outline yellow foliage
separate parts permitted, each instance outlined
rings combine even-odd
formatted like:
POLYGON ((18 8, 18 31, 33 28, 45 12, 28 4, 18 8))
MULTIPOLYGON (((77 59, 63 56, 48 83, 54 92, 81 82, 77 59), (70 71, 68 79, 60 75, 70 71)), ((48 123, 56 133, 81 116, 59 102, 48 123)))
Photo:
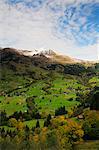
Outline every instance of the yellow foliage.
POLYGON ((46 132, 47 131, 47 127, 43 127, 42 130, 42 132, 46 132))
POLYGON ((39 136, 40 135, 36 134, 33 136, 34 142, 38 143, 39 141, 39 136))
POLYGON ((42 143, 46 142, 46 137, 48 129, 47 127, 43 127, 41 133, 40 138, 42 143))
POLYGON ((65 119, 65 117, 63 116, 55 118, 52 120, 52 126, 56 129, 56 133, 58 141, 63 145, 66 143, 64 142, 69 142, 69 140, 72 144, 73 140, 77 141, 81 141, 82 138, 84 134, 84 131, 82 129, 82 125, 71 119, 65 119))
POLYGON ((17 126, 18 131, 19 130, 23 130, 24 128, 24 123, 20 121, 18 121, 17 126))
POLYGON ((75 134, 79 136, 79 137, 83 137, 84 133, 84 131, 80 129, 79 129, 75 131, 75 134))
POLYGON ((44 143, 46 142, 46 134, 42 134, 41 137, 41 142, 44 143))
POLYGON ((59 116, 59 120, 62 121, 64 121, 65 117, 63 116, 59 116))
POLYGON ((63 125, 64 123, 65 125, 67 121, 64 116, 60 116, 56 118, 54 118, 51 120, 51 124, 53 128, 58 128, 56 127, 63 125))

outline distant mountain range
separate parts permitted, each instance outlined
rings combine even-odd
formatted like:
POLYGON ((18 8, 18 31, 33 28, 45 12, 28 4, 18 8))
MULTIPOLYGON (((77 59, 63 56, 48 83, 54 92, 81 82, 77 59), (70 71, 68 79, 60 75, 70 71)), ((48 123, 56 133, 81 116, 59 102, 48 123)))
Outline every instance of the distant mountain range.
POLYGON ((35 60, 39 59, 40 63, 44 63, 44 61, 47 62, 45 61, 49 62, 53 62, 63 64, 71 64, 80 63, 90 65, 94 63, 98 63, 95 61, 86 61, 74 58, 64 55, 60 54, 53 50, 40 50, 42 51, 36 50, 22 50, 11 48, 0 48, 0 56, 1 60, 10 59, 15 59, 15 57, 23 59, 21 58, 22 56, 26 59, 30 58, 30 59, 34 60, 32 59, 37 59, 35 60), (43 60, 42 58, 43 56, 43 60))

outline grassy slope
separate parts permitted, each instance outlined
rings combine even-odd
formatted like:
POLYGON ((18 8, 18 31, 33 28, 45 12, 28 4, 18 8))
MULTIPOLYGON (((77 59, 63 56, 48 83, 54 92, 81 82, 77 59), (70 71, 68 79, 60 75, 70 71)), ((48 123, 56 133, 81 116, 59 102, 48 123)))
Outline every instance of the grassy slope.
MULTIPOLYGON (((49 113, 54 114, 55 109, 61 106, 65 105, 67 109, 69 109, 77 104, 79 104, 80 103, 75 100, 76 98, 76 93, 77 91, 84 92, 88 87, 82 84, 76 76, 70 75, 65 75, 54 72, 52 74, 45 70, 38 67, 33 67, 29 66, 28 68, 25 68, 22 65, 21 71, 17 66, 17 71, 18 75, 10 69, 6 68, 1 69, 0 92, 7 92, 11 91, 10 93, 5 95, 6 96, 0 96, 0 109, 2 110, 6 110, 7 114, 10 115, 14 112, 17 111, 23 111, 23 112, 27 110, 26 102, 26 98, 30 96, 37 96, 35 99, 35 101, 41 113, 45 113, 47 114, 49 113), (27 69, 31 72, 33 72, 32 74, 33 76, 28 76, 19 75, 23 72, 26 72, 27 69), (70 98, 74 99, 71 101, 69 101, 70 98), (43 80, 39 77, 43 76, 43 80), (46 90, 43 89, 45 88, 46 90)), ((99 83, 99 81, 98 77, 93 77, 89 80, 89 84, 93 86, 97 84, 98 85, 99 83)))
POLYGON ((11 115, 13 112, 22 110, 23 112, 27 110, 26 102, 26 98, 30 96, 36 96, 35 101, 38 107, 40 112, 48 114, 49 113, 54 114, 55 109, 61 106, 65 105, 67 109, 69 109, 79 103, 76 99, 76 93, 79 92, 83 93, 86 92, 87 88, 90 86, 94 87, 95 85, 99 85, 99 81, 98 77, 93 75, 93 77, 89 79, 88 83, 84 83, 80 75, 78 79, 78 77, 74 75, 67 75, 60 74, 55 71, 51 71, 43 69, 38 66, 39 67, 34 66, 30 66, 32 65, 27 63, 25 64, 18 64, 13 62, 11 63, 15 65, 15 70, 11 69, 8 64, 8 68, 5 64, 3 67, 0 67, 0 91, 1 95, 4 95, 1 93, 9 93, 4 96, 0 96, 0 109, 3 110, 5 109, 8 115, 11 115), (70 102, 69 100, 70 98, 74 99, 70 102))
MULTIPOLYGON (((3 110, 5 109, 8 115, 9 115, 16 111, 24 111, 27 109, 26 104, 26 98, 30 96, 37 96, 35 100, 35 101, 37 105, 39 109, 40 107, 40 112, 54 113, 54 110, 60 106, 61 106, 65 105, 67 109, 79 103, 75 100, 76 96, 75 92, 79 87, 81 91, 87 88, 78 82, 75 78, 73 80, 72 76, 69 76, 69 77, 58 74, 56 74, 52 81, 51 78, 49 78, 45 80, 36 80, 36 83, 34 83, 27 87, 24 87, 25 84, 28 84, 35 80, 31 78, 25 78, 21 76, 16 76, 11 72, 7 72, 6 70, 6 77, 5 78, 7 79, 6 82, 1 80, 1 85, 0 83, 1 89, 2 90, 6 91, 13 90, 12 91, 9 95, 9 97, 7 96, 1 96, 0 101, 1 101, 0 106, 1 110, 3 110), (47 92, 42 89, 42 88, 46 88, 47 86, 47 92), (13 89, 17 88, 20 87, 20 89, 13 91, 14 90, 13 89), (69 101, 69 98, 73 98, 73 101, 69 101), (20 93, 19 96, 17 96, 17 93, 20 93)), ((47 74, 45 71, 44 74, 47 74)))

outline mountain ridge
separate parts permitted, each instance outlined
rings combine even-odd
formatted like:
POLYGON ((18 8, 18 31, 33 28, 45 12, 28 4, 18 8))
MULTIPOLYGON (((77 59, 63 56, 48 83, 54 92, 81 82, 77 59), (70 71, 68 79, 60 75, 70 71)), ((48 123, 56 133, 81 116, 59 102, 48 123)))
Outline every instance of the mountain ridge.
POLYGON ((71 64, 80 63, 88 65, 91 65, 98 62, 99 61, 87 61, 79 59, 73 58, 69 56, 65 55, 63 55, 55 51, 50 49, 48 50, 40 50, 42 51, 36 50, 36 49, 32 51, 33 50, 23 50, 7 47, 9 48, 0 48, 0 59, 1 59, 6 56, 9 57, 12 55, 12 57, 15 55, 19 57, 23 56, 24 57, 35 58, 40 57, 41 59, 41 55, 43 57, 47 57, 45 58, 49 60, 49 61, 58 63, 63 64, 71 64))

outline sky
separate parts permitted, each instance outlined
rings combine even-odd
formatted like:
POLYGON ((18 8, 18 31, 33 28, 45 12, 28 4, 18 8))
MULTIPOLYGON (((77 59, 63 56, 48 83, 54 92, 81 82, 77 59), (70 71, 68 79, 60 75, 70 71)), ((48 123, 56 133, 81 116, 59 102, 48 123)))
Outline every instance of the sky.
POLYGON ((0 47, 11 47, 19 49, 32 50, 36 49, 39 50, 47 50, 51 49, 58 52, 62 54, 71 56, 75 58, 86 60, 98 60, 99 58, 99 4, 99 0, 0 0, 0 47))

